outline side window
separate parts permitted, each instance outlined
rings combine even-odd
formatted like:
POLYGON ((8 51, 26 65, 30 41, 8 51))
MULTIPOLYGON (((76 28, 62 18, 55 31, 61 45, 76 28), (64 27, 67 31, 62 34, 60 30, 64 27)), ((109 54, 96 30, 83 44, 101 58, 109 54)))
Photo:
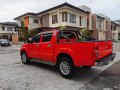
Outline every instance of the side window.
MULTIPOLYGON (((64 32, 64 35, 70 39, 75 38, 76 38, 75 34, 76 36, 75 32, 64 32)), ((60 39, 63 38, 60 34, 60 39)))
POLYGON ((47 42, 51 41, 53 33, 48 33, 50 34, 44 34, 42 40, 42 42, 47 42))
POLYGON ((77 37, 76 32, 70 32, 66 31, 68 32, 63 32, 63 36, 61 32, 59 35, 58 43, 59 42, 76 42, 77 41, 77 37))
POLYGON ((40 41, 40 39, 41 35, 38 35, 34 37, 31 41, 31 43, 39 43, 40 41))

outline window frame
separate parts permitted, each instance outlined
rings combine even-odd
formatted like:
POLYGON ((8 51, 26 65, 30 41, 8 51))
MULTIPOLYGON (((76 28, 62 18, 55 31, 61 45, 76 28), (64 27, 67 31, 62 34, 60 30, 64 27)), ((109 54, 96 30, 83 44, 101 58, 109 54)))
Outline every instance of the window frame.
POLYGON ((79 16, 79 25, 82 26, 82 16, 79 16))
POLYGON ((62 12, 62 22, 67 22, 68 20, 68 13, 66 12, 62 12))
POLYGON ((66 39, 67 41, 67 38, 70 39, 74 38, 72 36, 71 38, 65 35, 65 34, 69 34, 71 37, 71 34, 74 34, 76 41, 77 42, 78 42, 79 36, 77 32, 78 31, 73 31, 71 32, 67 30, 63 32, 63 34, 64 36, 65 37, 61 37, 61 33, 62 33, 61 31, 58 32, 57 39, 57 43, 75 43, 73 42, 67 42, 69 41, 65 42, 61 42, 58 40, 62 39, 66 39))
POLYGON ((54 24, 58 23, 58 15, 56 14, 54 15, 52 15, 52 24, 54 24))
POLYGON ((33 21, 34 24, 38 24, 39 22, 40 21, 36 18, 34 18, 33 21), (37 23, 36 21, 37 19, 37 23))
POLYGON ((48 32, 50 33, 44 33, 42 34, 41 43, 44 43, 51 42, 51 41, 53 37, 53 32, 48 32), (43 41, 44 35, 50 35, 51 34, 52 35, 51 40, 47 41, 43 41))
POLYGON ((2 26, 2 31, 5 31, 5 26, 2 26))
POLYGON ((34 44, 42 42, 40 40, 41 40, 41 34, 37 34, 39 35, 34 36, 31 41, 31 44, 34 44), (33 39, 37 37, 38 36, 40 36, 39 39, 39 42, 33 42, 33 39))
POLYGON ((71 14, 70 12, 70 23, 74 23, 75 25, 76 21, 76 15, 75 14, 71 14))
POLYGON ((7 31, 13 31, 13 27, 7 27, 7 31))
POLYGON ((20 20, 21 26, 22 27, 26 26, 24 25, 24 21, 22 20, 21 22, 20 20))

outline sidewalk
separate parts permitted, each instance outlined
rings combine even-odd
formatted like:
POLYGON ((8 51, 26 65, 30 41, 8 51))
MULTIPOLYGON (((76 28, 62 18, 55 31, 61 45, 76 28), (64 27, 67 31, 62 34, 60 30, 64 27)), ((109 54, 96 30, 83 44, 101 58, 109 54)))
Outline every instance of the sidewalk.
POLYGON ((93 80, 93 81, 90 82, 82 88, 79 90, 120 90, 120 61, 119 61, 107 69, 93 80))

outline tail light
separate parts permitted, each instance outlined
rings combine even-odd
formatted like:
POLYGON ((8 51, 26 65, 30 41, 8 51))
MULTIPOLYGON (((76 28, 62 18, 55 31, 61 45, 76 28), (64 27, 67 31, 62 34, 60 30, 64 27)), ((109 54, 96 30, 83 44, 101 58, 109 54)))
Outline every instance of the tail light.
POLYGON ((98 57, 99 59, 99 47, 97 46, 96 45, 93 49, 93 58, 97 59, 98 57))

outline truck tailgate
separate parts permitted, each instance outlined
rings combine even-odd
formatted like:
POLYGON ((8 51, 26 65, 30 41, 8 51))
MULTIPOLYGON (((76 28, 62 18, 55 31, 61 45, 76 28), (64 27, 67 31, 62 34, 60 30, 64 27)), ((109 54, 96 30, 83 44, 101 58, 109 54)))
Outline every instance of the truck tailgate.
POLYGON ((112 44, 112 40, 108 40, 106 41, 102 41, 98 42, 99 52, 98 50, 99 54, 99 59, 109 55, 112 54, 112 48, 113 50, 112 44))

